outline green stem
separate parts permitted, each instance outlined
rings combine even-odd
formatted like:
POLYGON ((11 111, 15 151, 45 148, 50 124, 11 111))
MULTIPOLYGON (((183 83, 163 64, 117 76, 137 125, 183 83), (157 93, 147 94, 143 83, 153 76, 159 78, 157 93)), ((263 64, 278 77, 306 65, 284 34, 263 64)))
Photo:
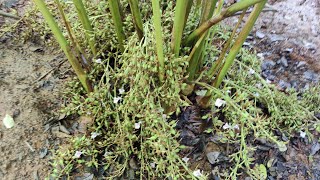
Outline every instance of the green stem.
POLYGON ((216 87, 220 86, 221 83, 227 72, 233 63, 236 56, 253 27, 258 17, 263 9, 265 4, 266 4, 267 0, 265 0, 261 2, 255 5, 255 6, 247 21, 242 30, 239 34, 227 57, 224 65, 219 73, 214 85, 216 87))
POLYGON ((79 62, 73 54, 72 55, 71 49, 69 45, 58 25, 54 19, 54 18, 47 7, 44 1, 42 0, 34 0, 35 3, 43 15, 55 37, 61 48, 64 52, 68 58, 69 62, 74 70, 80 81, 87 92, 92 92, 93 90, 90 82, 87 76, 87 75, 79 62))
POLYGON ((143 24, 142 20, 141 15, 138 4, 138 0, 129 0, 130 8, 131 8, 131 12, 133 16, 135 27, 136 30, 139 38, 141 40, 143 37, 143 24))
POLYGON ((182 37, 183 32, 184 28, 186 15, 188 6, 192 0, 177 0, 175 9, 175 13, 173 29, 173 33, 171 43, 172 50, 176 57, 180 56, 179 55, 180 48, 182 37))
POLYGON ((120 9, 120 5, 118 0, 109 0, 110 9, 112 16, 115 27, 116 33, 119 43, 119 47, 122 52, 124 51, 124 47, 123 44, 125 40, 125 36, 123 28, 123 24, 120 9))
POLYGON ((157 53, 159 64, 159 78, 162 83, 164 80, 164 73, 165 75, 164 67, 164 63, 163 44, 162 32, 161 23, 161 18, 160 9, 159 0, 152 0, 153 17, 156 39, 156 43, 157 53))
POLYGON ((223 63, 222 63, 226 53, 229 48, 233 38, 235 38, 234 37, 239 26, 240 25, 245 14, 247 9, 245 9, 240 16, 236 25, 234 28, 232 33, 228 40, 225 44, 224 47, 221 52, 216 63, 213 64, 208 73, 208 75, 210 78, 213 77, 220 68, 223 63))
POLYGON ((189 35, 185 41, 185 46, 192 46, 196 40, 209 29, 209 28, 218 23, 224 19, 231 16, 237 12, 241 10, 245 9, 253 5, 261 2, 265 0, 243 0, 239 2, 232 5, 226 9, 222 10, 221 12, 202 24, 200 27, 199 27, 189 35))
POLYGON ((73 2, 75 6, 79 17, 85 31, 86 38, 88 42, 92 52, 95 57, 97 54, 97 52, 95 46, 95 41, 94 32, 90 22, 89 17, 82 1, 83 0, 73 0, 73 2))

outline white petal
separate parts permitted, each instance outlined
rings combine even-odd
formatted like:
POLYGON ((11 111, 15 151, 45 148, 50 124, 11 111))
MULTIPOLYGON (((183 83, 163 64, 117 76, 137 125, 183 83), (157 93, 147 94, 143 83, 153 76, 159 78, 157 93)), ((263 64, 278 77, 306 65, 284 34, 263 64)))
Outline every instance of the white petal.
POLYGON ((237 124, 233 126, 233 129, 238 129, 239 131, 239 125, 237 124))
POLYGON ((121 88, 117 91, 119 91, 119 94, 124 94, 125 90, 122 88, 121 88))
POLYGON ((120 97, 114 97, 113 101, 116 105, 122 98, 120 97))
POLYGON ((8 129, 13 127, 14 125, 15 124, 13 119, 10 115, 6 114, 5 118, 3 119, 3 123, 6 128, 8 128, 8 129))
POLYGON ((226 129, 230 129, 231 127, 227 122, 223 127, 224 131, 226 129))
POLYGON ((98 59, 96 59, 95 62, 101 64, 102 62, 100 58, 98 59))
POLYGON ((182 160, 186 163, 191 159, 189 158, 186 157, 182 158, 182 160))
POLYGON ((91 134, 91 139, 95 139, 97 136, 101 135, 101 133, 93 132, 91 134))
POLYGON ((249 70, 249 74, 252 75, 256 72, 254 70, 250 68, 249 70))
POLYGON ((306 136, 306 132, 300 131, 300 136, 301 138, 305 138, 306 136))
POLYGON ((149 164, 151 165, 150 166, 153 168, 157 167, 155 166, 157 165, 153 162, 149 164))
POLYGON ((215 106, 218 107, 220 107, 226 104, 226 101, 223 100, 218 98, 215 102, 215 106))
POLYGON ((75 156, 74 154, 74 158, 80 158, 80 157, 83 153, 80 151, 76 151, 75 156))
POLYGON ((135 123, 134 128, 136 129, 140 129, 141 126, 141 122, 137 122, 139 123, 135 123))
POLYGON ((195 170, 193 173, 193 175, 197 177, 201 177, 202 175, 201 171, 198 169, 199 170, 195 170))
POLYGON ((162 114, 163 121, 164 120, 168 119, 167 118, 167 115, 166 114, 162 114))

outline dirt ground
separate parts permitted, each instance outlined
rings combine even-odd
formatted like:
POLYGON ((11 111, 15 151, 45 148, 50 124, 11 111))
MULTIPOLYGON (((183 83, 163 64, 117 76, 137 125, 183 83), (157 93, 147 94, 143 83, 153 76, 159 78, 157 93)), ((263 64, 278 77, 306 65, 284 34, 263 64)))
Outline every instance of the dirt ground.
POLYGON ((40 177, 42 179, 48 175, 49 165, 49 158, 51 145, 59 142, 54 139, 50 133, 46 132, 44 124, 50 117, 56 115, 61 101, 60 94, 63 89, 63 85, 66 81, 60 73, 59 67, 65 60, 63 56, 55 55, 50 52, 45 52, 42 48, 30 43, 23 45, 10 45, 10 43, 2 43, 0 46, 1 67, 0 72, 0 114, 1 121, 7 113, 14 117, 15 125, 12 129, 6 129, 1 122, 0 129, 0 179, 36 179, 40 177))
MULTIPOLYGON (((58 110, 61 104, 61 93, 64 89, 64 83, 69 80, 70 75, 68 63, 64 63, 65 57, 32 43, 21 45, 12 44, 9 39, 1 37, 0 46, 0 120, 2 120, 6 113, 14 117, 15 125, 12 129, 6 129, 0 122, 0 179, 43 179, 48 175, 50 168, 49 164, 50 154, 50 149, 54 146, 58 146, 62 138, 57 138, 46 130, 45 124, 50 118, 59 116, 58 110)), ((301 74, 294 76, 294 80, 299 81, 304 78, 305 72, 311 71, 315 77, 309 81, 316 82, 319 75, 320 67, 320 48, 320 0, 281 0, 275 1, 271 0, 267 3, 278 12, 265 12, 259 20, 253 33, 252 34, 253 38, 249 41, 266 60, 270 60, 276 62, 282 57, 284 52, 291 51, 286 55, 289 66, 293 64, 297 66, 300 61, 306 62, 305 68, 301 74)), ((22 6, 27 1, 21 0, 0 0, 0 10, 9 11, 8 7, 15 9, 22 6)), ((279 74, 267 74, 265 78, 271 78, 271 75, 278 76, 278 83, 283 77, 284 72, 279 74)), ((0 23, 7 20, 0 16, 0 23)), ((287 82, 292 81, 292 79, 284 79, 283 81, 287 82)), ((305 82, 300 86, 307 86, 305 82)), ((280 69, 280 64, 275 70, 280 69)))

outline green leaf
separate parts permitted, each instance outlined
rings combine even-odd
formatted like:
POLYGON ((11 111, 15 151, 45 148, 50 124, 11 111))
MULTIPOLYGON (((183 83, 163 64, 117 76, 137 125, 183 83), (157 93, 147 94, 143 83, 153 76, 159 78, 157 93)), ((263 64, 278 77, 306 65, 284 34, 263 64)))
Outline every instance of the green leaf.
POLYGON ((3 123, 5 127, 9 129, 10 128, 12 128, 15 124, 13 119, 10 115, 6 114, 5 118, 3 119, 3 123))

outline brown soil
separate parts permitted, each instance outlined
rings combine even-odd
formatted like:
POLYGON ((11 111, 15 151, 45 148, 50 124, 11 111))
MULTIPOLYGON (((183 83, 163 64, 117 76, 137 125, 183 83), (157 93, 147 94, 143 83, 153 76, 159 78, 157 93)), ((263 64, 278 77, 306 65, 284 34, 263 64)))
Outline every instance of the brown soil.
POLYGON ((1 59, 0 64, 0 119, 2 120, 6 113, 14 117, 15 125, 12 129, 6 129, 1 122, 0 129, 0 179, 35 179, 39 177, 43 178, 47 176, 50 168, 49 163, 49 156, 41 157, 40 152, 47 150, 50 155, 51 143, 59 143, 51 137, 52 136, 45 131, 44 124, 50 116, 54 116, 55 112, 60 105, 60 98, 59 94, 63 91, 63 85, 66 79, 61 79, 61 70, 66 68, 58 70, 58 66, 66 60, 55 53, 45 51, 40 47, 33 44, 26 44, 22 46, 16 45, 11 45, 7 42, 3 42, 0 46, 0 55, 1 59))

